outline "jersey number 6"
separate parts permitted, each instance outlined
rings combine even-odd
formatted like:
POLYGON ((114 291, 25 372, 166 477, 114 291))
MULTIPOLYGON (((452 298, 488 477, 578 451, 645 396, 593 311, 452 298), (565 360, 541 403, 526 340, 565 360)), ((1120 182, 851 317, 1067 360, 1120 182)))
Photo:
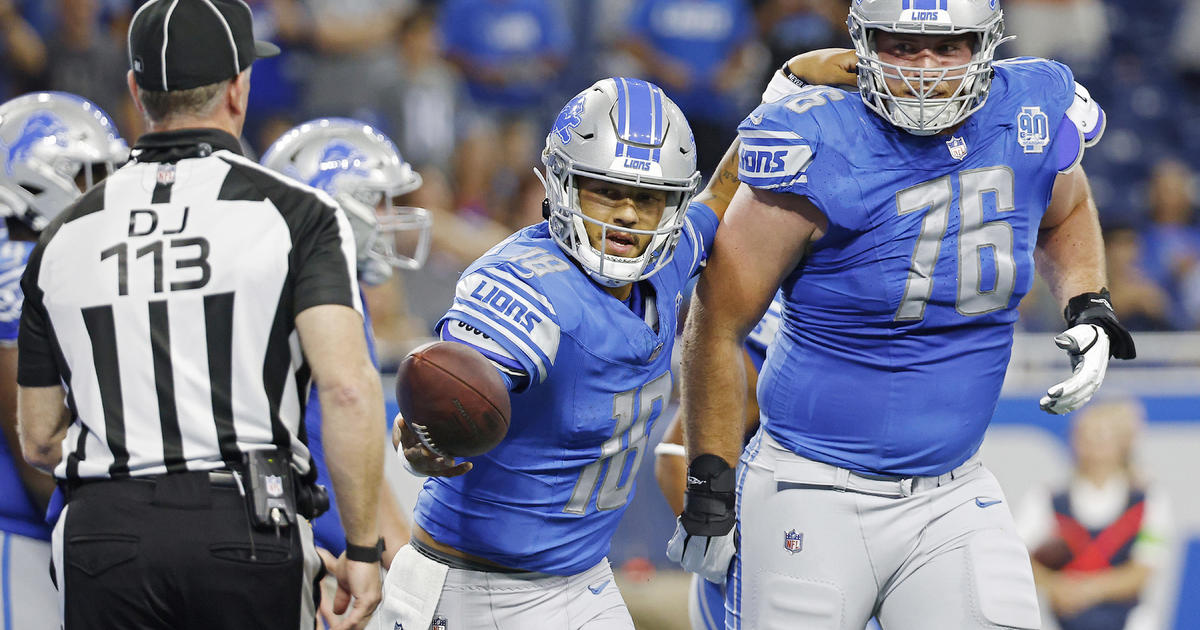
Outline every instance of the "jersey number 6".
MULTIPOLYGON (((962 171, 958 174, 960 195, 960 222, 958 238, 958 261, 956 311, 964 316, 975 316, 1005 308, 1011 299, 1016 281, 1016 265, 1014 259, 1014 237, 1011 225, 1002 220, 984 222, 984 194, 994 193, 997 214, 1014 210, 1014 174, 1007 166, 962 171), (995 275, 993 287, 983 291, 983 250, 988 248, 993 252, 995 275)), ((922 319, 933 289, 934 270, 946 232, 953 199, 951 174, 900 191, 896 196, 898 213, 902 216, 915 212, 926 211, 911 259, 903 297, 894 317, 897 321, 922 319)))

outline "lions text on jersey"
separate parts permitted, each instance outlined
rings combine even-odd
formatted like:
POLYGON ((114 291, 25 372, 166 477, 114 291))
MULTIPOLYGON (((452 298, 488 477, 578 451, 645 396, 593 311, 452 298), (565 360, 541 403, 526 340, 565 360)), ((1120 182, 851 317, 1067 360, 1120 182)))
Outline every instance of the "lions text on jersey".
POLYGON ((1056 176, 1077 165, 1084 147, 1098 140, 1105 118, 1066 67, 1053 61, 1024 58, 997 63, 987 104, 951 135, 910 136, 870 111, 856 95, 817 85, 755 110, 741 126, 740 178, 752 186, 806 196, 828 217, 828 232, 813 245, 803 265, 785 278, 782 329, 759 377, 759 401, 769 434, 782 445, 800 455, 860 472, 896 475, 938 475, 961 465, 977 450, 994 410, 1009 357, 1017 304, 1033 283, 1033 249, 1056 176))
POLYGON ((634 479, 644 455, 652 426, 670 399, 673 385, 670 348, 676 334, 676 317, 687 281, 700 270, 717 228, 717 216, 703 204, 693 203, 688 209, 685 227, 670 264, 635 287, 632 305, 621 302, 591 280, 551 238, 546 222, 528 228, 507 239, 469 267, 458 284, 454 304, 438 325, 442 338, 470 344, 494 361, 512 384, 512 419, 507 438, 494 450, 471 460, 475 466, 468 475, 427 480, 415 507, 415 521, 438 542, 509 567, 558 575, 577 574, 597 564, 608 553, 611 537, 634 489, 634 479))

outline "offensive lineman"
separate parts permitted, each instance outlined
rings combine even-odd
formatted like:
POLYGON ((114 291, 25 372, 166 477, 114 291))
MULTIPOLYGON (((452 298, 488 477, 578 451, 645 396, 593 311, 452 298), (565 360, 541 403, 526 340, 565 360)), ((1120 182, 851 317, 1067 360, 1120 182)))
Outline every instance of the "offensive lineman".
POLYGON ((1100 230, 1086 177, 1078 165, 1084 148, 1099 140, 1105 115, 1062 64, 1037 58, 992 62, 1004 29, 996 0, 864 0, 852 4, 848 24, 857 49, 860 99, 821 85, 758 108, 740 125, 739 189, 696 293, 684 345, 684 412, 692 460, 686 506, 669 551, 687 567, 718 581, 729 573, 726 628, 803 627, 857 630, 875 613, 884 627, 905 629, 1038 628, 1040 623, 1028 557, 1018 540, 1000 486, 975 455, 998 398, 1009 355, 1017 304, 1031 284, 1035 265, 1065 308, 1068 330, 1054 340, 1072 358, 1073 377, 1050 388, 1040 405, 1050 413, 1066 413, 1087 401, 1100 384, 1110 356, 1134 358, 1134 344, 1107 301, 1100 230), (735 477, 728 465, 739 451, 742 371, 727 369, 780 283, 786 300, 781 331, 767 356, 757 391, 764 427, 745 450, 735 477), (735 504, 741 545, 731 565, 735 504))
POLYGON ((443 339, 468 344, 493 361, 511 388, 512 420, 506 439, 494 450, 459 464, 434 460, 405 430, 400 437, 410 463, 419 470, 459 476, 430 478, 417 500, 412 547, 401 550, 395 561, 407 571, 389 573, 381 621, 384 628, 473 627, 512 630, 540 627, 632 630, 633 625, 604 556, 629 499, 653 424, 672 395, 671 351, 683 289, 707 258, 707 249, 737 183, 731 149, 707 189, 692 201, 699 184, 694 144, 686 119, 659 87, 639 79, 602 79, 566 103, 548 136, 544 153, 547 221, 519 231, 469 267, 459 282, 455 302, 438 326, 443 339))

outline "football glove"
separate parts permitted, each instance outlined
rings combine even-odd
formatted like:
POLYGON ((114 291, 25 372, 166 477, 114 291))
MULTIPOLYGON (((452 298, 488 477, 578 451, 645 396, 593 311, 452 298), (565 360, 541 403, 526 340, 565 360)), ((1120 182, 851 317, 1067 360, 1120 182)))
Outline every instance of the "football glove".
POLYGON ((1046 395, 1040 399, 1040 408, 1054 414, 1065 414, 1078 408, 1089 401, 1102 382, 1106 372, 1110 350, 1109 337, 1102 328, 1093 324, 1081 324, 1070 328, 1056 337, 1055 342, 1059 347, 1067 351, 1071 361, 1073 370, 1071 377, 1049 388, 1046 395))
POLYGON ((719 456, 704 453, 693 460, 688 469, 684 509, 677 522, 677 529, 668 544, 667 554, 669 559, 680 563, 685 570, 695 573, 716 584, 724 584, 729 566, 736 549, 733 527, 735 522, 735 471, 719 456))

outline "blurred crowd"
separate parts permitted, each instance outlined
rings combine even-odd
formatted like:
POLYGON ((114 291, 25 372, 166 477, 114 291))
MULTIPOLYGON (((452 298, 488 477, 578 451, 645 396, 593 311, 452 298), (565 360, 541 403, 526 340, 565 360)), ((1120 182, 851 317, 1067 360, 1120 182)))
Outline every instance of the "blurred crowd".
MULTIPOLYGON (((343 116, 367 121, 388 133, 427 182, 411 202, 435 210, 435 253, 429 269, 407 276, 407 324, 399 324, 397 337, 420 336, 449 302, 452 280, 465 263, 512 230, 540 220, 542 188, 534 173, 545 131, 563 100, 602 76, 636 75, 659 83, 683 109, 694 129, 702 172, 709 173, 734 135, 737 123, 755 105, 767 76, 792 54, 815 48, 849 45, 845 25, 848 0, 247 0, 255 14, 255 33, 280 45, 285 54, 256 63, 244 142, 251 154, 264 150, 280 133, 297 123, 318 116, 343 116)), ((1109 114, 1105 139, 1084 157, 1107 233, 1110 286, 1118 312, 1133 330, 1200 330, 1200 229, 1197 225, 1195 171, 1200 165, 1200 3, 1177 0, 1011 0, 1005 4, 1008 32, 1019 37, 1001 48, 1001 56, 1038 55, 1067 62, 1109 114)), ((42 88, 72 92, 93 100, 112 115, 126 138, 136 139, 142 124, 125 91, 125 28, 142 0, 0 0, 0 99, 42 88)), ((1025 330, 1059 331, 1062 317, 1044 290, 1035 290, 1022 308, 1025 330)))

